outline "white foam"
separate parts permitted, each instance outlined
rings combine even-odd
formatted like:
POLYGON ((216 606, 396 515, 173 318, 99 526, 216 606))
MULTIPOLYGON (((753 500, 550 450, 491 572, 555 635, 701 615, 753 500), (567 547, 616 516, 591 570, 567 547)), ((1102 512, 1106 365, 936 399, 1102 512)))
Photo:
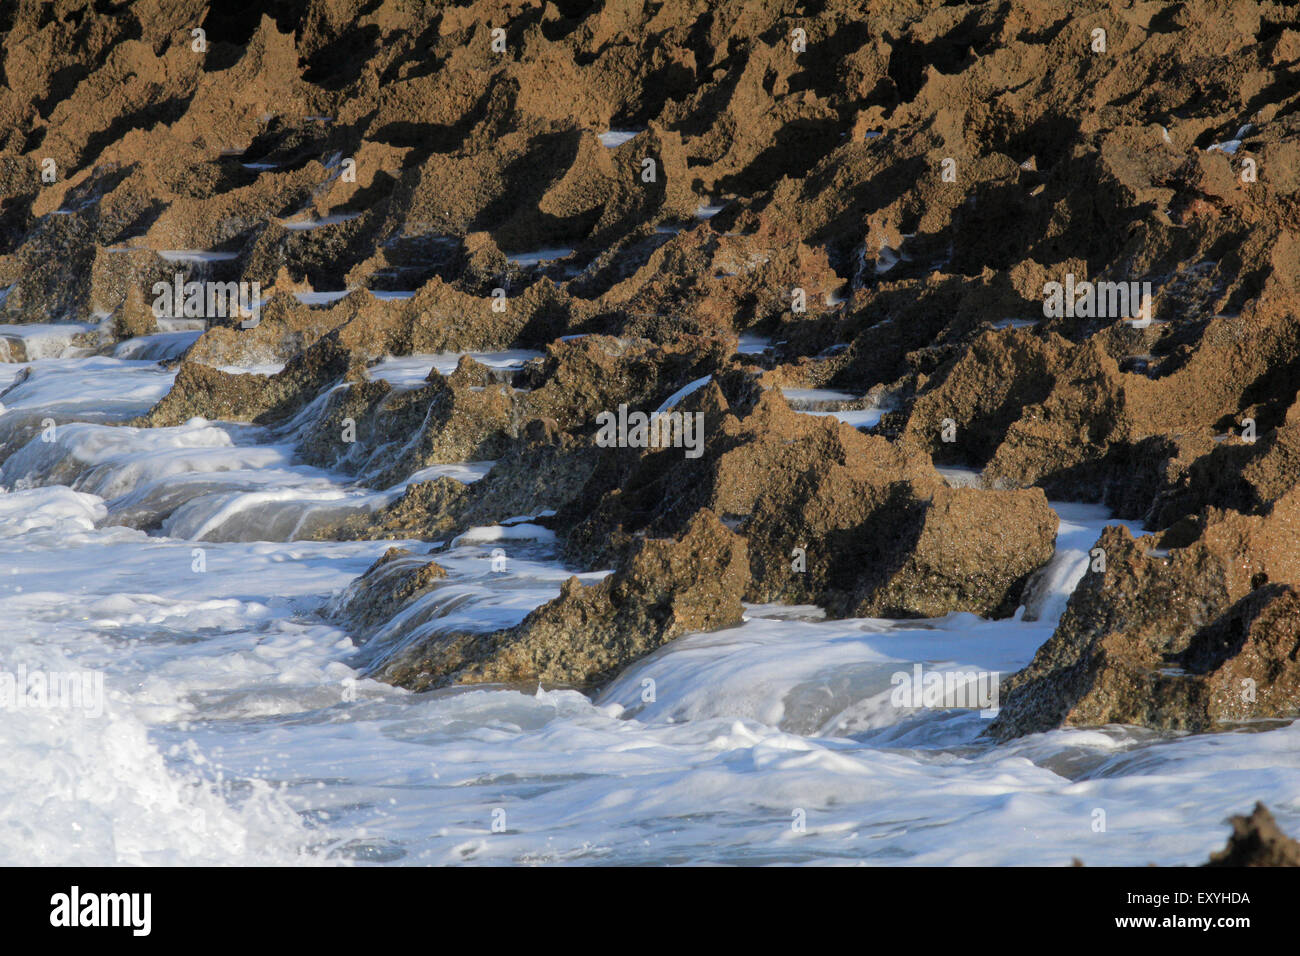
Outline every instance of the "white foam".
POLYGON ((0 389, 9 383, 3 377, 7 372, 13 376, 26 372, 27 377, 0 396, 6 412, 45 412, 103 419, 125 418, 144 413, 170 389, 175 373, 161 368, 154 362, 120 360, 103 357, 44 359, 18 365, 0 365, 0 389))
POLYGON ((328 305, 340 300, 348 295, 353 289, 343 289, 345 290, 327 291, 295 292, 294 296, 300 303, 311 306, 328 305))
POLYGON ((797 402, 832 402, 855 401, 862 397, 851 393, 825 389, 817 389, 781 387, 781 392, 787 399, 797 402))
POLYGON ((332 214, 319 218, 288 221, 281 223, 285 228, 292 231, 309 231, 351 221, 360 217, 360 212, 332 214))
POLYGON ((679 389, 667 398, 656 411, 656 415, 667 412, 674 407, 684 398, 708 384, 712 379, 711 375, 693 381, 679 389))
POLYGON ((496 525, 471 528, 454 539, 452 543, 453 547, 479 543, 518 540, 534 540, 552 544, 556 539, 555 533, 551 530, 535 524, 525 522, 507 525, 496 525))
POLYGON ((411 474, 393 489, 403 489, 413 483, 428 481, 441 477, 449 477, 466 484, 470 484, 483 478, 497 462, 494 461, 483 461, 452 464, 435 464, 419 470, 411 474))
POLYGON ((75 338, 96 331, 99 325, 93 323, 25 323, 21 324, 0 324, 0 362, 12 361, 10 348, 6 340, 13 340, 22 345, 26 361, 84 355, 92 351, 88 346, 74 344, 75 338))
POLYGON ((879 424, 887 409, 880 407, 864 409, 828 411, 806 410, 797 410, 804 414, 820 417, 832 417, 845 424, 858 429, 871 428, 879 424))
POLYGON ((1253 125, 1248 123, 1240 127, 1234 137, 1224 142, 1214 144, 1207 148, 1207 151, 1220 151, 1229 155, 1234 155, 1240 147, 1243 140, 1254 129, 1253 125))
POLYGON ((108 514, 101 499, 93 495, 76 492, 63 486, 47 490, 29 490, 10 493, 0 493, 0 528, 8 535, 21 535, 38 528, 66 532, 90 530, 108 514))
POLYGON ((209 262, 230 261, 238 258, 239 252, 225 252, 198 250, 160 250, 157 254, 167 262, 200 262, 205 263, 209 262))
POLYGON ((134 337, 118 343, 113 352, 113 358, 140 360, 162 361, 176 358, 183 354, 202 334, 201 330, 176 331, 134 337))

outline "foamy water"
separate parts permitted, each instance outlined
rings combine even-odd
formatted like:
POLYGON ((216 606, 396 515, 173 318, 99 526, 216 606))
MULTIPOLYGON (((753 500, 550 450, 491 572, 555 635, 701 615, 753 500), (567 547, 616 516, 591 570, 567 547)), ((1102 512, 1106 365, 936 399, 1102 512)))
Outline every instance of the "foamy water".
MULTIPOLYGON (((891 676, 910 669, 1015 671, 1049 635, 1107 517, 1097 508, 1064 504, 1057 554, 1035 599, 1038 620, 986 621, 964 613, 933 621, 825 620, 815 608, 752 607, 743 626, 680 639, 630 668, 593 700, 572 690, 463 689, 415 695, 360 677, 365 662, 441 629, 506 627, 557 593, 565 576, 548 533, 525 519, 455 537, 437 557, 450 576, 357 647, 319 612, 394 543, 427 552, 431 543, 295 541, 313 522, 384 503, 398 493, 354 486, 347 477, 296 463, 287 433, 199 419, 166 430, 121 427, 167 391, 173 372, 134 356, 171 354, 178 341, 162 340, 115 358, 49 358, 0 368, 0 414, 0 615, 0 666, 9 671, 101 673, 104 711, 16 707, 0 719, 0 863, 680 863, 1067 864, 1075 856, 1090 864, 1198 863, 1227 837, 1223 819, 1264 799, 1287 829, 1300 832, 1300 728, 1169 738, 1130 728, 1055 731, 995 747, 980 735, 989 722, 976 711, 895 708, 891 676), (507 552, 506 570, 493 570, 493 550, 507 552), (39 433, 45 418, 58 422, 49 442, 39 433)), ((423 379, 416 359, 379 365, 408 384, 423 379)), ((490 462, 428 469, 467 481, 482 477, 490 462)))

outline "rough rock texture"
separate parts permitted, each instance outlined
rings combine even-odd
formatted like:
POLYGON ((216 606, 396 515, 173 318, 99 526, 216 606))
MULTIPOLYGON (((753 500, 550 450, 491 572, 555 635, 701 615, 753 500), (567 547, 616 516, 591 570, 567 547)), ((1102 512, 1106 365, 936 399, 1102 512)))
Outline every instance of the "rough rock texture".
POLYGON ((281 371, 274 374, 225 372, 202 364, 184 361, 180 364, 172 389, 149 413, 133 423, 155 427, 180 424, 195 416, 270 424, 282 422, 297 412, 321 391, 343 379, 359 380, 365 376, 363 368, 335 332, 292 358, 281 371))
POLYGON ((1010 678, 1004 689, 1004 704, 991 730, 1001 738, 1060 726, 1127 723, 1172 730, 1208 731, 1225 722, 1294 717, 1300 712, 1300 569, 1300 488, 1276 501, 1264 516, 1211 511, 1197 539, 1164 553, 1162 540, 1150 535, 1136 540, 1122 527, 1109 527, 1097 544, 1104 551, 1105 572, 1090 571, 1075 590, 1056 632, 1040 649, 1029 667, 1010 678))
POLYGON ((1026 579, 1051 557, 1057 520, 1040 490, 996 491, 949 488, 920 448, 861 433, 830 418, 794 413, 776 390, 762 392, 747 413, 733 414, 721 388, 712 382, 683 401, 682 409, 704 415, 706 442, 702 456, 691 460, 678 449, 650 450, 629 464, 627 476, 598 472, 591 485, 617 482, 597 500, 585 500, 577 506, 588 513, 568 537, 570 555, 588 564, 609 560, 638 535, 675 533, 699 507, 711 509, 749 539, 752 582, 746 594, 748 600, 823 604, 833 615, 936 616, 958 609, 997 616, 1013 612, 1026 579))
POLYGON ((423 559, 404 548, 391 548, 355 581, 335 611, 335 615, 352 627, 362 630, 370 629, 387 621, 408 602, 431 589, 436 583, 447 578, 447 571, 435 562, 423 559))
POLYGON ((536 515, 579 500, 603 453, 589 441, 561 431, 552 419, 532 419, 523 427, 520 441, 515 443, 482 479, 467 485, 446 476, 409 485, 398 499, 373 513, 351 515, 335 526, 322 528, 313 535, 319 539, 402 538, 441 538, 448 532, 494 523, 521 515, 536 515))
MULTIPOLYGON (((214 315, 179 364, 172 391, 134 425, 172 427, 195 416, 257 423, 296 445, 301 461, 338 469, 370 488, 392 488, 425 466, 483 457, 498 463, 482 482, 418 481, 377 512, 340 518, 317 537, 438 538, 476 524, 541 513, 578 569, 623 568, 653 540, 679 540, 707 510, 745 542, 745 599, 821 603, 831 614, 1012 614, 1028 577, 1049 558, 1056 524, 1046 498, 1102 503, 1156 537, 1106 531, 1107 570, 1086 575, 1056 633, 1006 697, 1000 735, 1115 720, 1196 730, 1295 713, 1293 507, 1300 466, 1300 37, 1290 5, 1266 2, 1009 4, 796 2, 626 3, 276 0, 230 10, 203 0, 18 1, 0 11, 0 323, 84 322, 83 349, 187 323, 154 312, 155 281, 258 282, 264 299, 257 327, 214 315), (646 413, 705 377, 673 410, 704 415, 704 452, 597 446, 595 417, 623 405, 646 413), (1046 314, 1047 283, 1074 280, 1150 283, 1150 323, 1107 309, 1046 314), (386 357, 510 348, 543 352, 514 370, 491 369, 471 358, 411 389, 372 371, 386 357), (978 469, 974 487, 950 488, 935 464, 978 469), (857 430, 816 412, 845 417, 874 408, 881 419, 857 430), (220 369, 283 364, 273 375, 220 369)), ((477 639, 390 676, 422 685, 547 670, 541 639, 516 635, 514 657, 477 639)), ((600 629, 564 679, 586 680, 628 656, 600 629)), ((659 600, 633 587, 620 613, 640 621, 659 600)), ((1 456, 35 433, 27 422, 0 445, 1 456)), ((29 357, 21 336, 4 333, 9 358, 29 357)))
POLYGON ((1240 867, 1244 866, 1283 867, 1300 866, 1300 843, 1281 831, 1269 810, 1261 803, 1257 803, 1250 816, 1233 816, 1230 821, 1233 831, 1224 849, 1212 854, 1205 867, 1240 867))

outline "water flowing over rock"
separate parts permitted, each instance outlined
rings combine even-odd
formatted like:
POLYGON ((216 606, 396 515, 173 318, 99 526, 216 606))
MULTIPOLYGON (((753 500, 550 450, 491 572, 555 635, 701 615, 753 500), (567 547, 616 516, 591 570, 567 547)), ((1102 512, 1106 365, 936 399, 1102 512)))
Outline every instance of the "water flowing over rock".
POLYGON ((380 660, 371 672, 396 684, 418 690, 455 683, 507 683, 542 682, 590 687, 607 680, 628 664, 673 639, 691 631, 708 631, 740 623, 747 573, 745 540, 727 529, 711 512, 701 511, 679 539, 644 538, 622 566, 598 584, 586 587, 574 577, 564 584, 560 596, 532 612, 516 628, 484 634, 442 633, 380 660))
MULTIPOLYGON (((0 388, 0 495, 67 485, 23 523, 136 535, 141 551, 183 541, 197 574, 209 555, 195 544, 294 543, 293 562, 346 553, 346 580, 319 586, 292 627, 332 629, 359 674, 418 692, 497 685, 606 691, 681 638, 761 622, 873 618, 860 627, 957 629, 926 666, 981 652, 1005 670, 999 715, 954 747, 1030 753, 1037 773, 1060 770, 1020 738, 1071 727, 1157 736, 1284 728, 1300 714, 1300 40, 1292 7, 1274 2, 999 4, 784 2, 533 3, 288 0, 231 12, 204 0, 16 1, 0 8, 0 361, 26 365, 0 388), (478 574, 494 546, 539 565, 507 586, 478 574), (94 410, 55 378, 73 358, 99 391, 94 410), (114 394, 94 372, 110 360, 129 386, 114 394), (256 289, 253 316, 216 307, 256 289), (1110 525, 1070 519, 1098 504, 1110 525)), ((795 711, 821 737, 880 730, 880 669, 895 662, 880 646, 809 673, 747 716, 773 726, 795 711)), ((1295 863, 1295 849, 1260 805, 1216 862, 1295 863)), ((898 750, 930 743, 898 713, 898 750)), ((204 598, 281 609, 239 592, 204 598)))
POLYGON ((1109 527, 1098 542, 1106 569, 1087 573, 1071 598, 1057 630, 1028 667, 1007 681, 1005 703, 992 731, 1004 737, 1070 724, 1128 723, 1170 730, 1207 731, 1226 723, 1295 716, 1300 709, 1300 551, 1295 547, 1300 528, 1300 489, 1290 491, 1259 517, 1211 510, 1197 539, 1163 552, 1161 539, 1150 535, 1136 540, 1122 527, 1109 527))

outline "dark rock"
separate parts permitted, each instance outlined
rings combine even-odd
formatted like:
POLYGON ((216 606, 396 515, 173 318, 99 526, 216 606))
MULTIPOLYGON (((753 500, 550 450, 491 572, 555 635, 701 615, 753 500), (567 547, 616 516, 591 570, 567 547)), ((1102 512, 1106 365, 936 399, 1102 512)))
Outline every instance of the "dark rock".
POLYGON ((385 623, 407 603, 430 590, 447 576, 447 571, 435 562, 418 556, 403 548, 390 548, 360 577, 353 582, 331 610, 331 615, 356 631, 371 629, 385 623))
POLYGON ((1233 816, 1230 821, 1233 831, 1224 849, 1211 854, 1210 860, 1204 865, 1208 867, 1241 867, 1250 866, 1273 867, 1289 867, 1300 866, 1300 843, 1281 831, 1269 810, 1261 803, 1257 803, 1250 816, 1233 816))

